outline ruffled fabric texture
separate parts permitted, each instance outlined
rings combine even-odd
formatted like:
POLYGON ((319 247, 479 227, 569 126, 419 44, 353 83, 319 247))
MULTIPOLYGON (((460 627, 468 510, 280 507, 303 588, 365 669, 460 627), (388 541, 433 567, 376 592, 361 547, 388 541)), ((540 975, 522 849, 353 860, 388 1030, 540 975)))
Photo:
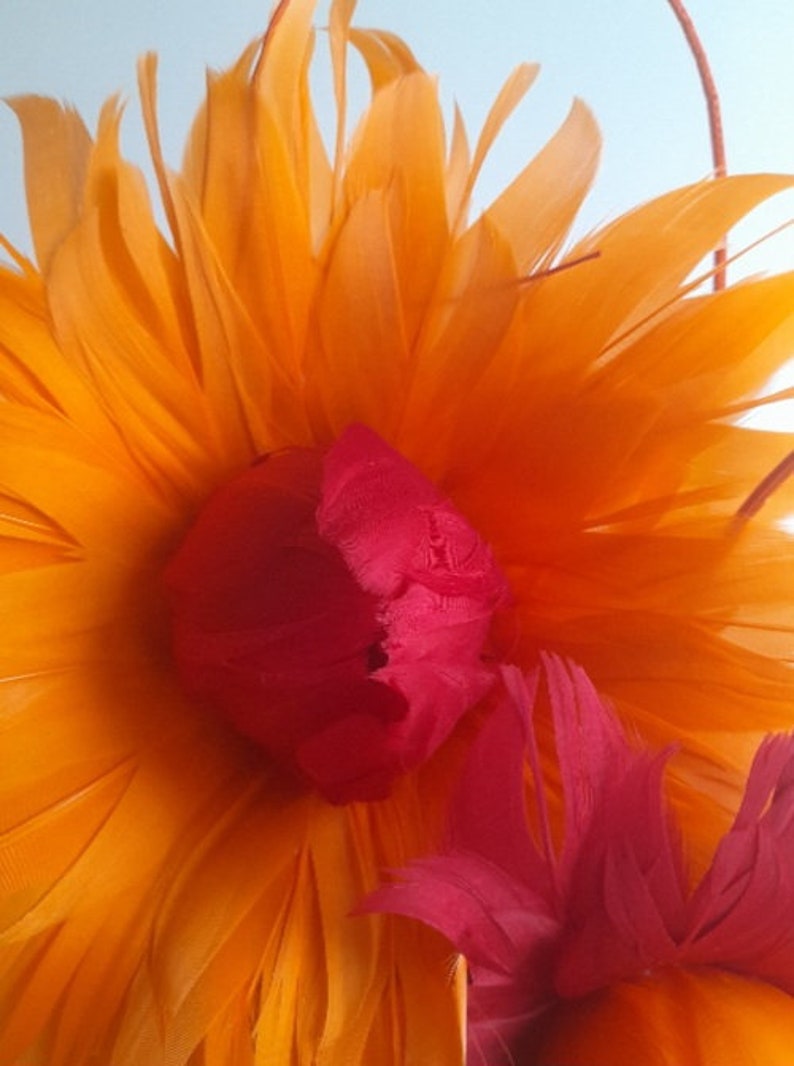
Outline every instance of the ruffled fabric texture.
POLYGON ((790 538, 775 524, 791 501, 780 491, 752 521, 736 525, 735 511, 787 448, 780 435, 756 435, 734 423, 789 351, 794 331, 794 276, 751 282, 717 295, 694 295, 689 275, 730 226, 788 181, 768 175, 697 183, 637 209, 571 247, 567 233, 595 172, 600 140, 589 110, 577 101, 560 130, 480 217, 469 218, 470 196, 488 149, 537 73, 523 66, 505 84, 472 150, 459 115, 447 137, 435 83, 400 40, 385 32, 350 29, 354 3, 336 0, 329 30, 339 131, 329 152, 319 132, 309 92, 314 0, 282 0, 269 30, 228 72, 212 74, 179 171, 167 167, 157 140, 155 59, 141 62, 141 97, 168 235, 159 233, 141 174, 118 154, 119 105, 107 103, 94 139, 72 109, 34 96, 11 101, 22 125, 35 263, 16 251, 0 273, 0 553, 4 610, 0 624, 0 1062, 54 1066, 281 1066, 460 1061, 462 985, 442 936, 383 916, 349 917, 382 875, 439 845, 448 794, 489 697, 379 802, 330 804, 186 693, 175 663, 164 572, 210 498, 260 457, 295 447, 327 453, 353 423, 368 427, 427 479, 488 548, 510 587, 511 608, 490 633, 492 658, 530 669, 542 647, 577 658, 627 722, 654 742, 682 737, 679 778, 707 791, 692 846, 702 856, 727 823, 758 732, 790 726, 792 711, 790 538), (365 58, 373 99, 347 136, 345 65, 350 44, 365 58))
POLYGON ((324 454, 298 448, 259 461, 212 495, 166 570, 165 581, 170 592, 174 657, 185 690, 200 702, 208 701, 268 754, 286 763, 332 803, 386 799, 396 779, 425 762, 451 734, 461 718, 493 689, 499 674, 486 660, 486 644, 494 613, 509 602, 509 590, 487 547, 436 487, 370 430, 354 424, 324 454))

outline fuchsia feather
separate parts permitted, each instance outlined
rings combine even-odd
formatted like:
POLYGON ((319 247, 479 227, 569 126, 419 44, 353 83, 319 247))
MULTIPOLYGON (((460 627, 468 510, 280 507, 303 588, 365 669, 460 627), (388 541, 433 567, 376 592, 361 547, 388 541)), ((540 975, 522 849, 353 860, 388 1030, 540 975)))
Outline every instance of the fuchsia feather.
POLYGON ((669 752, 656 755, 632 748, 580 667, 547 655, 527 679, 512 667, 503 668, 504 696, 475 741, 452 808, 444 853, 414 863, 366 901, 365 910, 389 911, 420 919, 445 934, 467 959, 470 967, 469 1016, 470 1061, 505 1064, 524 1045, 536 1019, 555 1004, 670 965, 709 965, 758 977, 794 991, 794 738, 775 737, 762 744, 750 773, 744 803, 695 892, 688 893, 682 849, 662 796, 662 776, 669 752), (537 757, 533 709, 541 695, 549 698, 564 806, 564 831, 556 848, 546 798, 548 788, 537 757), (531 772, 535 829, 530 829, 526 814, 524 772, 527 760, 531 772))

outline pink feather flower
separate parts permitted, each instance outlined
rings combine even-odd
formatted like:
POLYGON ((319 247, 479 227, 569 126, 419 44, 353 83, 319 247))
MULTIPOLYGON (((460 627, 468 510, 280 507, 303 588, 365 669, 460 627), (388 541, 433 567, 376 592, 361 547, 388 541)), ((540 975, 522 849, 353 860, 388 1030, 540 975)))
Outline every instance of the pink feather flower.
MULTIPOLYGON (((450 816, 444 853, 413 863, 365 902, 366 911, 388 911, 419 919, 441 931, 466 958, 469 969, 469 1063, 598 1066, 639 1054, 631 1063, 715 1063, 708 1031, 687 1041, 685 1058, 677 1059, 675 1038, 650 1053, 649 1038, 636 1000, 660 1003, 674 993, 669 1025, 710 1025, 695 1008, 691 982, 721 980, 720 992, 709 1000, 727 1011, 734 977, 741 977, 738 1025, 745 1007, 752 1013, 755 995, 785 996, 787 1054, 794 1025, 794 883, 794 737, 775 735, 761 744, 750 771, 741 807, 699 884, 689 886, 682 845, 663 797, 663 772, 670 753, 634 749, 580 667, 558 658, 544 655, 539 666, 525 678, 515 667, 503 668, 504 696, 474 742, 450 816), (550 804, 556 792, 540 765, 533 708, 547 700, 551 710, 564 815, 560 818, 550 804), (601 1034, 593 1047, 584 1038, 592 1031, 601 1034), (526 803, 526 766, 532 802, 526 803)), ((763 1060, 742 1057, 742 1033, 731 1034, 732 1020, 722 1020, 740 1063, 763 1060)), ((763 1063, 783 1063, 772 1050, 763 1063)))

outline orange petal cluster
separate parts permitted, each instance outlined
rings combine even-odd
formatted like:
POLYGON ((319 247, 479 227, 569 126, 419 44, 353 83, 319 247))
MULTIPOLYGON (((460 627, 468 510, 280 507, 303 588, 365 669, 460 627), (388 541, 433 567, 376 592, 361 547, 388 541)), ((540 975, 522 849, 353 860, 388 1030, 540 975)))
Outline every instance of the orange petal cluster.
POLYGON ((432 480, 488 544, 511 586, 514 607, 501 636, 508 659, 526 667, 543 647, 576 657, 626 720, 654 741, 682 737, 681 780, 707 790, 712 807, 695 826, 693 848, 704 849, 726 823, 757 733, 793 723, 790 538, 776 522, 792 505, 785 489, 741 527, 732 520, 741 503, 786 450, 784 440, 736 424, 794 344, 794 275, 754 281, 712 296, 694 292, 691 273, 735 222, 790 181, 767 175, 701 182, 646 204, 572 246, 568 232, 595 172, 600 138, 588 109, 577 101, 558 133, 479 217, 470 218, 471 195, 486 153, 537 72, 524 66, 506 82, 473 148, 457 115, 448 137, 435 83, 400 40, 385 32, 352 30, 353 0, 334 0, 329 31, 339 132, 328 150, 309 94, 315 0, 282 0, 268 31, 229 71, 211 75, 179 171, 165 164, 157 136, 155 59, 140 64, 141 99, 168 235, 159 232, 142 174, 119 155, 119 105, 107 103, 93 138, 73 110, 34 96, 11 101, 21 122, 35 263, 17 251, 0 271, 0 679, 0 1062, 23 1066, 344 1066, 461 1061, 461 978, 451 976, 448 944, 434 933, 383 916, 348 917, 383 872, 433 848, 476 714, 424 766, 402 778, 388 801, 335 807, 294 787, 257 751, 186 698, 173 665, 162 572, 207 498, 259 455, 292 446, 326 448, 354 421, 369 426, 432 480), (346 118, 346 60, 351 44, 369 68, 373 99, 354 124, 346 118))
POLYGON ((614 1062, 630 1062, 640 1066, 704 1066, 708 1063, 763 1063, 767 1066, 785 1066, 790 1060, 794 1023, 791 997, 773 986, 724 971, 704 969, 700 971, 672 971, 612 987, 571 1008, 561 1008, 550 1020, 544 1042, 533 1061, 536 1066, 613 1066, 614 1062))

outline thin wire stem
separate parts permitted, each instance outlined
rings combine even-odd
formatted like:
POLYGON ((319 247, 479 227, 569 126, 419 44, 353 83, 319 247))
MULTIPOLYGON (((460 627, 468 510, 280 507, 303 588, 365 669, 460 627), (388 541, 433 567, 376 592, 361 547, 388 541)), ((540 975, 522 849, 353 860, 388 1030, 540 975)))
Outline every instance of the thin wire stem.
POLYGON ((763 505, 794 473, 794 451, 792 451, 766 476, 744 501, 737 512, 736 516, 740 524, 752 517, 760 510, 763 505))
MULTIPOLYGON (((706 102, 711 144, 714 177, 724 177, 727 172, 726 153, 719 95, 705 49, 693 22, 681 0, 668 0, 669 5, 680 24, 697 67, 706 102)), ((724 239, 714 253, 714 268, 713 285, 715 292, 724 289, 726 282, 727 245, 724 239)))

